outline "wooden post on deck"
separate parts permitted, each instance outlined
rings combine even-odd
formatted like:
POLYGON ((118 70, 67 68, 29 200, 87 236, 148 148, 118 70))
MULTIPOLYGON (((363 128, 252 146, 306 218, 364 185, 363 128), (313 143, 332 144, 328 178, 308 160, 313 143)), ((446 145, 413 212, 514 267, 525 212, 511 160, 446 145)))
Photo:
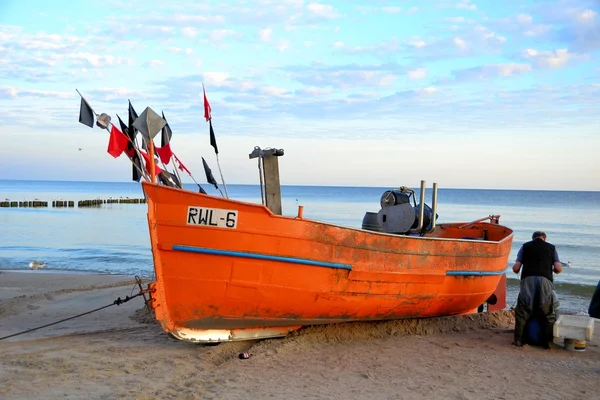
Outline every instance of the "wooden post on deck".
POLYGON ((266 206, 274 213, 278 215, 282 215, 282 211, 281 196, 278 163, 278 157, 274 155, 266 155, 263 159, 263 168, 265 187, 265 196, 266 206))
MULTIPOLYGON (((260 157, 259 165, 262 164, 262 177, 264 180, 265 205, 275 214, 282 215, 282 209, 280 183, 278 161, 278 157, 283 156, 284 152, 283 149, 260 149, 257 145, 249 156, 250 159, 260 157)), ((261 186, 261 192, 263 189, 261 186)))

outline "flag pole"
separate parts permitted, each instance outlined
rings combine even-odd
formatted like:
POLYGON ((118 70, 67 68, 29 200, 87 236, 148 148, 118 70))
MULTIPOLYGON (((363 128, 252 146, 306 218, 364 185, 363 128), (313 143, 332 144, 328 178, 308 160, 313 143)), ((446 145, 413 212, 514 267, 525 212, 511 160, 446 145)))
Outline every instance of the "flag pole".
MULTIPOLYGON (((205 118, 209 123, 210 129, 211 145, 213 145, 216 157, 218 167, 221 178, 225 191, 225 197, 229 199, 226 183, 225 183, 220 164, 216 142, 216 138, 214 136, 214 131, 212 125, 212 116, 210 104, 208 102, 205 91, 204 83, 202 82, 203 93, 203 97, 205 113, 205 118)), ((220 195, 223 195, 222 191, 220 195)))
MULTIPOLYGON (((182 190, 183 188, 183 182, 179 173, 178 170, 177 165, 176 167, 175 163, 171 158, 170 162, 172 162, 174 169, 175 172, 180 182, 181 186, 182 190)), ((161 162, 162 164, 162 159, 161 162)), ((166 164, 165 167, 166 169, 166 164)), ((164 163, 163 164, 164 166, 164 163)))
MULTIPOLYGON (((228 195, 227 187, 224 180, 220 165, 219 160, 218 154, 216 154, 217 165, 218 165, 219 170, 222 182, 225 190, 225 194, 227 198, 229 198, 228 195)), ((222 195, 223 195, 222 191, 221 194, 222 195)), ((220 189, 219 190, 220 192, 220 189)))
MULTIPOLYGON (((202 189, 202 188, 198 182, 195 179, 192 174, 187 168, 188 167, 184 167, 184 168, 190 177, 199 188, 202 189)), ((173 155, 177 161, 181 164, 178 157, 176 156, 174 152, 173 151, 173 155)), ((176 172, 179 167, 176 166, 174 160, 173 163, 175 166, 176 172)))
MULTIPOLYGON (((76 89, 77 92, 83 100, 87 104, 91 111, 95 114, 96 118, 100 115, 99 114, 95 112, 83 95, 80 93, 78 89, 76 89)), ((148 179, 146 175, 135 163, 128 153, 127 156, 130 161, 138 170, 146 180, 148 179)), ((107 130, 110 135, 110 131, 107 124, 105 130, 107 130)), ((135 149, 135 145, 134 143, 134 147, 135 149)), ((113 125, 112 123, 109 124, 113 125)), ((128 139, 131 141, 129 138, 128 139)), ((137 152, 137 147, 136 150, 137 152)))
MULTIPOLYGON (((124 135, 128 138, 129 143, 131 143, 133 148, 137 155, 141 162, 142 157, 139 148, 138 150, 138 146, 135 142, 128 134, 124 135)), ((146 174, 141 170, 139 166, 133 162, 133 157, 130 157, 128 153, 127 155, 130 159, 131 160, 133 165, 136 167, 143 177, 147 180, 146 174)), ((117 116, 119 118, 118 113, 117 116)))
POLYGON ((155 155, 153 139, 151 137, 148 144, 150 160, 150 164, 151 172, 150 170, 151 181, 152 183, 156 183, 155 164, 155 155))

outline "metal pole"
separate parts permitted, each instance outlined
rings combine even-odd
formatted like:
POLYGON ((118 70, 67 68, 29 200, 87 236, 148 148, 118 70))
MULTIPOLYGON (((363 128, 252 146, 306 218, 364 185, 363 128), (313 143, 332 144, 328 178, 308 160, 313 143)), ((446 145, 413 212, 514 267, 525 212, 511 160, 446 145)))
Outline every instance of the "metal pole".
POLYGON ((425 198, 426 182, 425 180, 421 180, 420 195, 420 202, 419 217, 419 221, 418 226, 416 229, 417 233, 421 231, 423 227, 424 214, 425 198))
POLYGON ((431 227, 429 231, 433 231, 435 229, 436 225, 436 221, 437 203, 437 196, 438 184, 434 182, 433 184, 432 203, 432 216, 431 227))

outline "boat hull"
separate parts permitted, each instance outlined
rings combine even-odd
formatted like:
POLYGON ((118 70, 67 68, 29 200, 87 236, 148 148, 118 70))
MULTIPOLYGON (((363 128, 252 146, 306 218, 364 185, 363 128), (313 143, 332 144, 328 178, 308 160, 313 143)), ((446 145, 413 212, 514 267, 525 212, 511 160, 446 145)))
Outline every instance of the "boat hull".
POLYGON ((441 224, 428 236, 401 236, 344 227, 305 219, 275 215, 265 206, 225 199, 143 182, 148 205, 148 219, 156 280, 151 286, 152 307, 164 330, 178 339, 195 342, 208 342, 284 336, 300 326, 341 322, 430 317, 473 313, 494 292, 507 266, 512 240, 512 231, 504 226, 482 222, 465 226, 458 224, 441 224))

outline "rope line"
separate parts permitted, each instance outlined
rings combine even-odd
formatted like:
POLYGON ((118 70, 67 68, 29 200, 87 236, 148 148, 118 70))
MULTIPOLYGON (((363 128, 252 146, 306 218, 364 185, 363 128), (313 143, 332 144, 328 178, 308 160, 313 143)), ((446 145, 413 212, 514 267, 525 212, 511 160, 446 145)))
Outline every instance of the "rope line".
POLYGON ((122 300, 120 296, 112 303, 80 314, 70 317, 51 323, 34 328, 29 329, 24 331, 9 335, 8 336, 0 337, 0 340, 2 340, 34 331, 57 324, 80 317, 115 305, 119 305, 127 302, 132 299, 142 295, 144 293, 139 293, 133 296, 127 296, 122 300))

